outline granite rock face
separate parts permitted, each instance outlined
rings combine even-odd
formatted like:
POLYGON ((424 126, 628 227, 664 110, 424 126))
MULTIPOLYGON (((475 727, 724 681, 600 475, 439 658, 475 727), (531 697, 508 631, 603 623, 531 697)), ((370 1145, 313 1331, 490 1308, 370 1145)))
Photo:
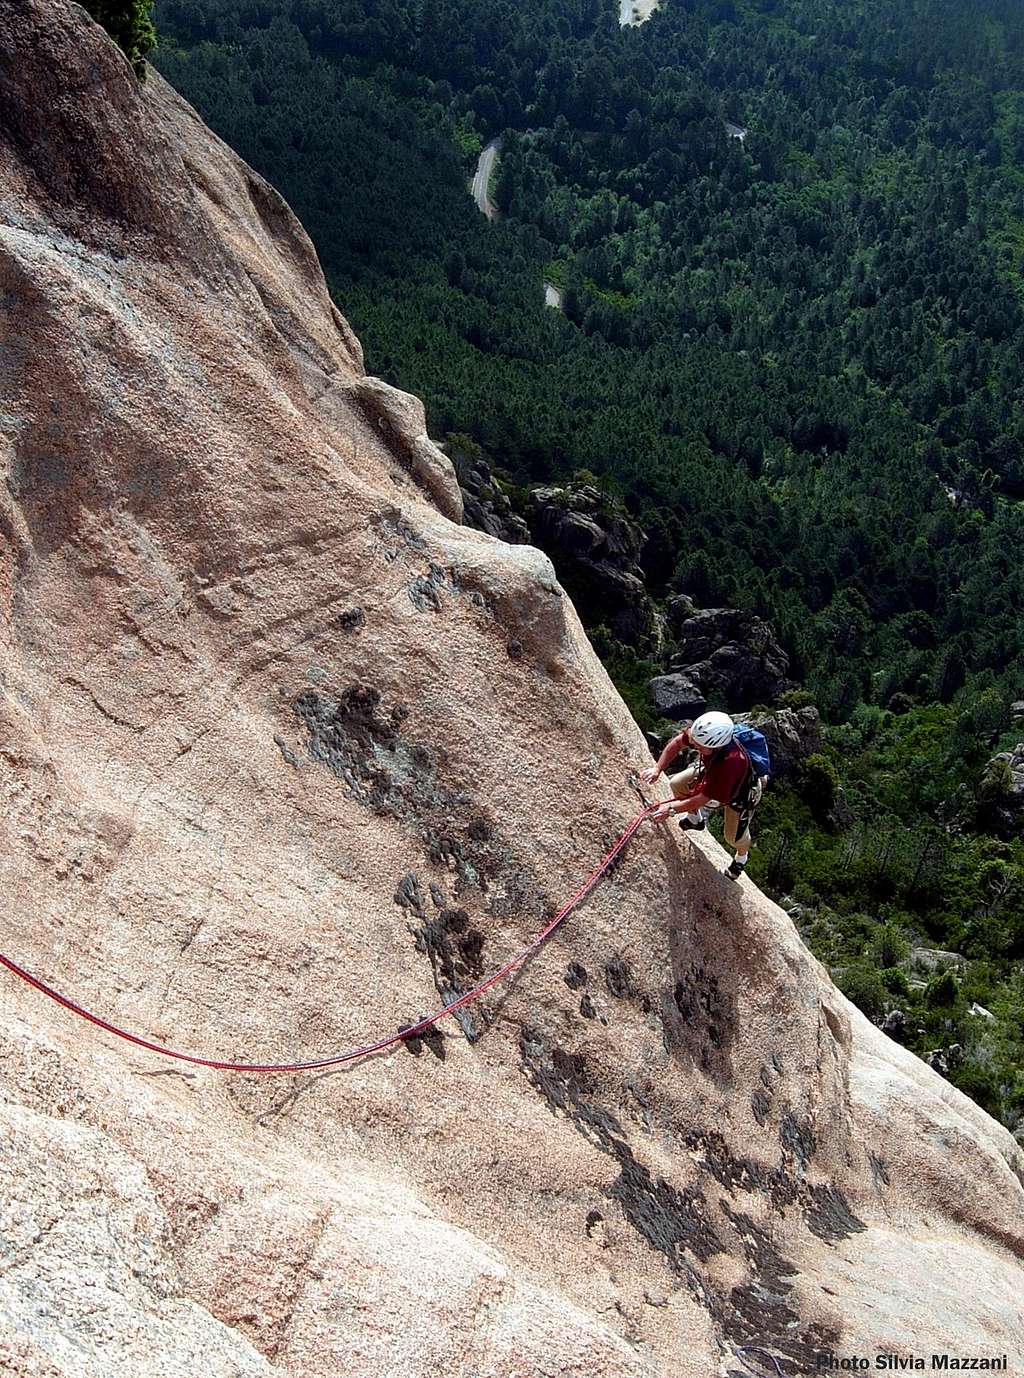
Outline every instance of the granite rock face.
MULTIPOLYGON (((444 458, 424 449, 419 407, 365 379, 358 343, 329 299, 312 247, 281 198, 214 137, 154 72, 141 88, 101 29, 65 0, 0 5, 0 871, 4 952, 81 1003, 146 1037, 216 1059, 290 1061, 341 1053, 439 1008, 522 949, 637 811, 631 774, 651 759, 544 554, 462 527, 444 458)), ((122 1043, 0 971, 0 1373, 11 1378, 319 1377, 584 1375, 701 1378, 738 1371, 738 1345, 773 1352, 787 1374, 815 1372, 819 1352, 1020 1352, 1024 1158, 1012 1136, 848 1005, 781 912, 749 883, 724 881, 718 844, 647 824, 593 895, 522 970, 422 1038, 332 1072, 274 1075, 215 1072, 122 1043)))

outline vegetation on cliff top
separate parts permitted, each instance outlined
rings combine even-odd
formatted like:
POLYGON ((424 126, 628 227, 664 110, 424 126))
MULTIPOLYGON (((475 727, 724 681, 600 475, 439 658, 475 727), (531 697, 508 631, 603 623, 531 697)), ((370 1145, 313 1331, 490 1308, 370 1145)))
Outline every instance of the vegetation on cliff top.
POLYGON ((83 0, 84 7, 107 31, 126 55, 140 79, 145 78, 145 58, 156 45, 156 32, 152 17, 153 0, 83 0))

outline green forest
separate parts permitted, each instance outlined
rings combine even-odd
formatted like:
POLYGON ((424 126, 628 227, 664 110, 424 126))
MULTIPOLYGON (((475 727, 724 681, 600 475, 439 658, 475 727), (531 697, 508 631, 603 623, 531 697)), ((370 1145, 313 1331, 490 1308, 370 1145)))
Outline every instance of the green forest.
MULTIPOLYGON (((532 484, 588 473, 646 529, 642 573, 655 600, 686 592, 700 605, 744 608, 770 621, 790 657, 799 700, 816 704, 827 725, 825 752, 798 779, 769 791, 758 817, 752 877, 789 906, 805 940, 870 1018, 903 1011, 898 1037, 919 1054, 945 1049, 944 1074, 1010 1127, 1024 1124, 1024 851, 1009 769, 989 762, 1024 738, 1010 706, 1024 695, 1024 16, 1012 0, 908 0, 896 8, 876 0, 666 0, 645 24, 620 26, 615 0, 433 0, 158 0, 156 65, 226 140, 283 192, 313 237, 335 299, 362 339, 369 371, 425 398, 431 434, 470 436, 516 501, 532 484), (488 222, 467 190, 481 147, 502 139, 491 194, 502 215, 488 222), (958 960, 927 970, 911 955, 916 948, 952 950, 958 960), (562 311, 544 305, 544 280, 562 289, 562 311)), ((590 630, 639 721, 653 727, 645 679, 659 670, 648 645, 621 645, 593 624, 590 630)))

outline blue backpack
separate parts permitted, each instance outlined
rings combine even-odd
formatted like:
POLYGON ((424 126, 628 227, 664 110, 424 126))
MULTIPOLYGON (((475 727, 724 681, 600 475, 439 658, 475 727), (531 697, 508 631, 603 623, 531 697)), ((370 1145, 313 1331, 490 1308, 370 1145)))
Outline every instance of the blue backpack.
POLYGON ((749 760, 752 772, 755 778, 771 774, 771 764, 767 741, 761 732, 749 726, 737 725, 734 731, 733 740, 740 745, 749 760))

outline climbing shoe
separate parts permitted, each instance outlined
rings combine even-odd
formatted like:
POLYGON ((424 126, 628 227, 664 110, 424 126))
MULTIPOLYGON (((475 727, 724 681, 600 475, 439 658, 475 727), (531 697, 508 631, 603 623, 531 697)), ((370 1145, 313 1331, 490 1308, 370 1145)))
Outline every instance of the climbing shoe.
POLYGON ((724 874, 730 878, 737 879, 743 874, 746 868, 746 863, 740 863, 734 859, 727 868, 725 868, 724 874))
POLYGON ((706 822, 702 817, 698 822, 694 822, 685 816, 679 822, 679 828, 684 831, 701 831, 706 829, 706 822))

